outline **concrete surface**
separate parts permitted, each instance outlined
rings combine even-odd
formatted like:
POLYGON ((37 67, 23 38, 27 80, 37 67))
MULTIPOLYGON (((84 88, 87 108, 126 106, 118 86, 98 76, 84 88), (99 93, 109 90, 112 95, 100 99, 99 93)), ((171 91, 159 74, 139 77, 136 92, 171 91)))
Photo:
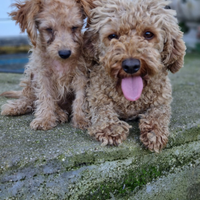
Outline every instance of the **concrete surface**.
MULTIPOLYGON (((30 129, 29 125, 34 115, 27 115, 15 117, 10 117, 0 116, 0 199, 8 199, 33 200, 68 199, 73 200, 78 199, 140 199, 157 199, 161 200, 180 199, 197 199, 199 190, 194 190, 192 198, 187 197, 189 191, 193 191, 193 185, 198 188, 199 184, 200 168, 200 84, 200 55, 187 55, 185 62, 185 67, 178 73, 174 75, 170 75, 173 86, 173 92, 174 100, 172 104, 173 112, 170 126, 171 134, 169 142, 166 148, 159 154, 152 153, 144 149, 139 140, 138 122, 130 122, 133 126, 127 141, 118 147, 101 147, 100 144, 87 135, 87 132, 72 128, 70 124, 63 124, 49 131, 34 131, 30 129), (189 178, 191 174, 195 174, 195 178, 189 178), (171 193, 170 194, 164 198, 163 194, 171 193), (182 188, 179 193, 179 188, 182 188)), ((12 89, 19 89, 18 84, 21 75, 11 74, 0 74, 0 93, 12 89)), ((0 97, 0 106, 5 103, 7 99, 0 97)))
POLYGON ((199 161, 198 159, 197 164, 198 165, 192 164, 188 165, 181 168, 176 168, 174 173, 172 173, 165 177, 162 177, 157 180, 147 184, 147 185, 137 192, 133 196, 126 198, 129 200, 164 200, 168 199, 175 200, 199 200, 200 198, 200 170, 199 161))

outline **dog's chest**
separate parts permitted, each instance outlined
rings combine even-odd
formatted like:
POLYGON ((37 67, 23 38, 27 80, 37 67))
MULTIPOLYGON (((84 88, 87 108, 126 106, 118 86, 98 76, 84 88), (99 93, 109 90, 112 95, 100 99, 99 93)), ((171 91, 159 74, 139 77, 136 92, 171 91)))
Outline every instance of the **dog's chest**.
POLYGON ((114 98, 110 97, 113 99, 114 107, 115 111, 118 113, 121 118, 126 118, 124 119, 135 117, 139 114, 142 113, 150 107, 151 103, 151 101, 153 100, 149 99, 145 101, 144 102, 144 98, 143 94, 137 101, 130 101, 125 98, 122 93, 122 95, 119 95, 118 98, 114 98))
POLYGON ((70 68, 68 64, 63 64, 58 61, 54 60, 53 62, 52 60, 52 64, 51 67, 54 73, 61 77, 62 76, 65 74, 68 74, 70 72, 70 68))
POLYGON ((118 88, 117 84, 118 80, 113 80, 110 76, 106 74, 104 68, 94 68, 90 75, 90 86, 88 90, 87 90, 89 98, 89 102, 95 109, 104 106, 108 106, 114 110, 118 114, 120 118, 128 119, 136 117, 139 114, 143 113, 151 107, 155 107, 161 105, 170 103, 172 98, 171 95, 171 86, 169 78, 161 73, 154 77, 149 79, 146 83, 143 88, 142 93, 139 99, 135 101, 130 101, 125 98, 121 90, 120 93, 120 85, 118 88))
POLYGON ((141 95, 139 99, 135 101, 130 101, 125 98, 122 92, 118 92, 115 86, 117 84, 112 84, 111 82, 107 85, 107 89, 104 92, 108 95, 111 100, 112 98, 113 106, 113 107, 120 117, 126 119, 135 117, 139 114, 143 113, 151 107, 162 105, 171 101, 171 86, 167 77, 166 79, 161 82, 162 81, 157 81, 155 80, 144 87, 141 95))

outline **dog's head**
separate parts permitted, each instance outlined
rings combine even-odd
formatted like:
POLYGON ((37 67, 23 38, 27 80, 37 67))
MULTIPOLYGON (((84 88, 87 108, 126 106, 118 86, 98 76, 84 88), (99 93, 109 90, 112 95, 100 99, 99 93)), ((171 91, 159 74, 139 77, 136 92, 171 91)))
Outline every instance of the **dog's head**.
POLYGON ((85 34, 86 42, 86 51, 88 51, 88 55, 101 62, 112 77, 117 78, 125 85, 133 83, 138 86, 138 88, 142 87, 142 78, 147 76, 151 77, 163 71, 169 70, 173 73, 177 72, 183 65, 183 61, 185 53, 185 46, 182 37, 183 35, 177 24, 177 19, 174 17, 176 13, 167 6, 169 2, 164 0, 136 0, 132 1, 128 0, 124 1, 118 0, 99 0, 95 2, 95 8, 90 11, 90 25, 88 30, 85 34))
POLYGON ((87 12, 87 7, 90 1, 88 0, 70 0, 66 1, 62 0, 28 0, 24 2, 18 2, 12 5, 18 9, 9 14, 20 26, 22 33, 26 30, 29 36, 32 43, 35 47, 38 45, 42 46, 51 58, 58 59, 61 61, 68 59, 72 59, 77 57, 80 52, 80 47, 82 44, 82 37, 81 30, 83 25, 83 21, 86 16, 87 12))

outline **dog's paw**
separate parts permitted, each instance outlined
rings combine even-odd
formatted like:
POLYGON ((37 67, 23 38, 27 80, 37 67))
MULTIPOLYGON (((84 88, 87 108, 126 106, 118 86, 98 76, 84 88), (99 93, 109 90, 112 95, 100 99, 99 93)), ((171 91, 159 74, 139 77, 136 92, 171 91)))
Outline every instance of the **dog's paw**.
POLYGON ((127 137, 129 133, 129 129, 132 127, 130 125, 123 121, 118 121, 118 122, 110 124, 107 124, 107 126, 98 126, 89 128, 89 134, 93 136, 95 136, 96 139, 102 143, 102 146, 110 145, 114 145, 117 146, 123 142, 127 137), (106 128, 101 128, 104 127, 106 128))
POLYGON ((143 144, 151 151, 153 152, 154 151, 157 153, 159 153, 166 145, 168 141, 168 139, 166 135, 169 135, 167 134, 159 134, 155 132, 157 131, 153 130, 152 131, 142 132, 140 136, 140 139, 143 144))
POLYGON ((56 113, 58 116, 58 121, 62 123, 68 122, 68 113, 61 109, 60 109, 56 111, 56 113))
POLYGON ((11 115, 18 115, 18 114, 17 110, 12 107, 9 106, 9 104, 6 104, 2 106, 1 116, 2 115, 6 115, 4 116, 11 115))
POLYGON ((32 111, 32 107, 30 106, 28 106, 22 102, 18 104, 16 101, 15 103, 13 102, 9 103, 11 104, 7 103, 9 104, 4 104, 2 107, 1 115, 13 116, 20 115, 27 113, 32 111))
POLYGON ((72 119, 72 125, 76 128, 82 129, 86 129, 89 125, 89 120, 85 117, 77 115, 74 115, 72 119))
POLYGON ((56 120, 50 119, 37 119, 37 118, 33 120, 30 125, 31 129, 36 130, 49 130, 55 127, 57 124, 56 120))

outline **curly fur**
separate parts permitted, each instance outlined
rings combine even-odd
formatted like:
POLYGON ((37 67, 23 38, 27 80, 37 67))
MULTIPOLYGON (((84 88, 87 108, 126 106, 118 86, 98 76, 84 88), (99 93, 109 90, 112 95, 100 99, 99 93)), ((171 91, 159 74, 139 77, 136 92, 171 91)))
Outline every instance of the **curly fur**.
POLYGON ((18 9, 9 14, 20 26, 23 33, 26 30, 33 45, 32 52, 29 63, 27 65, 25 71, 25 78, 21 81, 21 85, 24 89, 18 92, 6 92, 1 95, 20 99, 13 101, 8 101, 8 103, 2 106, 2 115, 21 115, 30 112, 34 110, 35 118, 30 125, 32 129, 40 129, 47 130, 56 126, 58 122, 66 122, 68 119, 68 114, 71 109, 71 104, 73 109, 73 122, 74 126, 83 128, 87 123, 83 113, 83 102, 84 100, 87 71, 84 60, 81 54, 83 39, 81 31, 83 24, 83 20, 87 14, 90 2, 86 0, 29 0, 24 2, 18 2, 12 5, 18 9), (70 57, 66 59, 62 59, 58 53, 61 50, 66 50, 66 49, 72 52, 70 57), (72 100, 74 99, 75 94, 75 100, 72 106, 72 100))
POLYGON ((163 0, 136 0, 132 1, 126 0, 98 0, 94 2, 89 18, 90 24, 84 36, 85 48, 85 56, 88 57, 89 64, 96 63, 93 68, 90 74, 90 81, 87 87, 87 98, 91 125, 88 130, 90 135, 93 136, 104 145, 118 145, 128 137, 130 125, 121 119, 128 120, 140 117, 139 127, 141 132, 140 139, 147 148, 152 151, 158 152, 167 144, 169 133, 168 127, 170 122, 171 110, 170 104, 172 100, 172 93, 170 81, 168 77, 168 70, 175 74, 183 65, 185 52, 185 45, 182 39, 183 34, 179 29, 175 15, 175 11, 164 8, 170 2, 163 0), (131 76, 141 76, 143 81, 144 87, 140 98, 136 101, 128 101, 124 96, 121 89, 121 83, 122 79, 131 76), (122 62, 128 58, 136 58, 140 60, 141 65, 140 70, 133 75, 127 74, 122 68, 122 62), (149 40, 145 39, 144 35, 145 31, 150 31, 154 34, 153 38, 149 40), (109 39, 109 34, 116 34, 119 38, 109 39))

